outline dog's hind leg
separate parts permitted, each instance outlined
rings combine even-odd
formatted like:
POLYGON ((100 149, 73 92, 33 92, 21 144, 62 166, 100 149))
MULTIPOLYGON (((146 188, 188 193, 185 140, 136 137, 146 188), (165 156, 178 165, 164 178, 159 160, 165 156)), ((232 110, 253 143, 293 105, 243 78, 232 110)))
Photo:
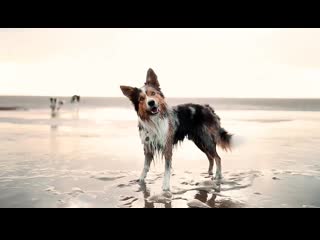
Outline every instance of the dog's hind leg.
POLYGON ((215 157, 214 157, 216 164, 217 167, 216 172, 215 179, 219 180, 222 179, 222 172, 221 159, 216 150, 215 151, 215 157))
POLYGON ((202 151, 207 155, 209 162, 209 167, 208 171, 209 175, 213 175, 214 160, 216 164, 216 172, 215 179, 220 180, 218 179, 222 179, 222 170, 221 159, 217 152, 216 147, 216 143, 208 144, 207 142, 207 144, 195 141, 195 143, 201 151, 202 151))
POLYGON ((149 151, 145 148, 144 155, 145 153, 145 159, 144 166, 143 170, 139 179, 139 182, 144 182, 146 178, 150 168, 150 165, 153 159, 153 153, 149 151))
POLYGON ((211 177, 213 174, 214 160, 214 158, 210 155, 206 153, 207 156, 209 161, 209 166, 208 173, 211 177))
POLYGON ((212 176, 213 175, 214 159, 215 153, 214 148, 215 150, 215 144, 209 143, 205 143, 204 141, 198 140, 194 140, 195 145, 203 152, 205 153, 209 161, 209 165, 208 174, 212 176))

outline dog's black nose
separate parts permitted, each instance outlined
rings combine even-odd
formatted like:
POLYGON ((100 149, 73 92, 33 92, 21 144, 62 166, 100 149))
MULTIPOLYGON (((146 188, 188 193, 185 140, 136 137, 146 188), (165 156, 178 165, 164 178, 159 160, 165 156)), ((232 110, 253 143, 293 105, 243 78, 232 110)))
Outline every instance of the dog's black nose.
POLYGON ((154 107, 155 105, 155 101, 154 100, 150 100, 149 102, 148 100, 148 104, 150 107, 154 107))

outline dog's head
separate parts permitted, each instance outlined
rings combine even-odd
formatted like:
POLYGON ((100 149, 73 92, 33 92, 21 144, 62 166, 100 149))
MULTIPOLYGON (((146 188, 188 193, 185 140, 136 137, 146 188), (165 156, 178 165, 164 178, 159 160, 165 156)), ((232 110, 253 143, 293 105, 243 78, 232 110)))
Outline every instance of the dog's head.
POLYGON ((78 95, 74 95, 73 97, 72 95, 71 102, 72 103, 79 103, 80 101, 80 96, 78 95))
POLYGON ((153 70, 149 68, 147 75, 146 81, 143 87, 139 88, 127 86, 120 86, 121 89, 124 95, 130 99, 133 104, 138 115, 142 120, 148 120, 151 116, 162 115, 166 112, 167 108, 166 106, 165 98, 160 88, 160 85, 157 76, 153 70))

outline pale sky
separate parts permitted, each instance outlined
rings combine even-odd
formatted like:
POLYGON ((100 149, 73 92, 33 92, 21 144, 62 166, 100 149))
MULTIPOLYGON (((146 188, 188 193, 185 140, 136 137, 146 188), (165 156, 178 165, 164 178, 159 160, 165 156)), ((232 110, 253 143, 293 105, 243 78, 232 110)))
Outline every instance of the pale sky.
POLYGON ((0 95, 70 96, 76 94, 84 96, 109 96, 118 97, 123 96, 118 85, 143 86, 147 69, 151 66, 156 72, 165 95, 169 97, 252 97, 303 98, 320 98, 320 29, 233 29, 228 29, 0 29, 0 95))

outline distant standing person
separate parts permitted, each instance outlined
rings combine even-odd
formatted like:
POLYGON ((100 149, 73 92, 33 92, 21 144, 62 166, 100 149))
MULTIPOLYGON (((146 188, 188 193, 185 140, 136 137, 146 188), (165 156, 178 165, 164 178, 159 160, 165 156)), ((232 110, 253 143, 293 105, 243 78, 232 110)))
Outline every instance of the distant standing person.
POLYGON ((59 111, 64 103, 63 101, 56 98, 50 98, 50 102, 51 114, 52 117, 56 117, 58 115, 59 111))

